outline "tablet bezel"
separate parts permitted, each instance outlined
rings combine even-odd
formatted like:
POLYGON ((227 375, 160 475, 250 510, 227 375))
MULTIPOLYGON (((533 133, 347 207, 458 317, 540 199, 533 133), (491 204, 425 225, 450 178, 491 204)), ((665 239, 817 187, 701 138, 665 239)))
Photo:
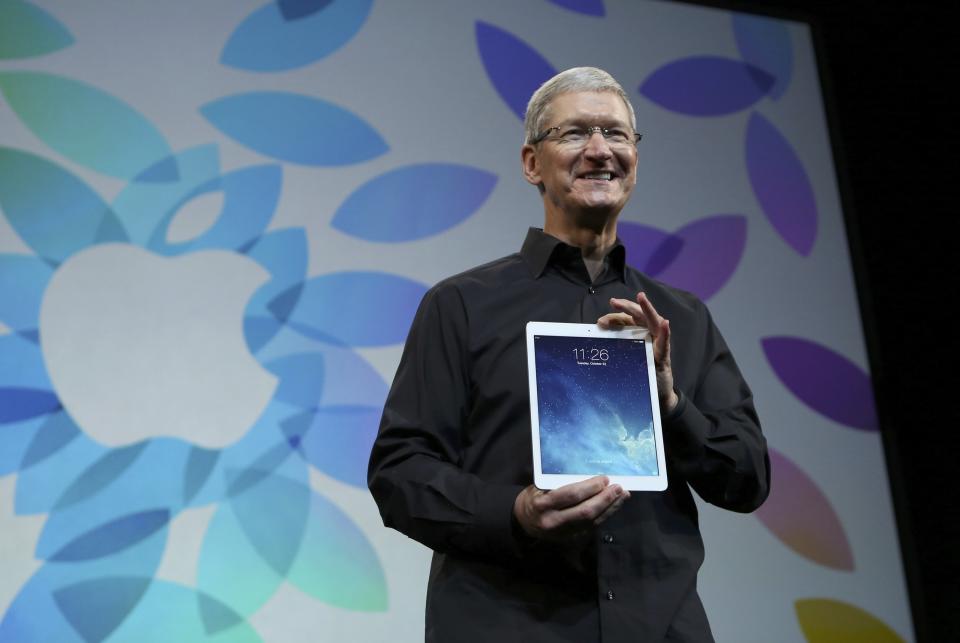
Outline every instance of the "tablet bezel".
POLYGON ((594 324, 541 322, 531 321, 526 324, 526 338, 531 424, 531 439, 533 455, 534 485, 541 489, 554 489, 564 485, 588 479, 597 475, 606 475, 612 484, 618 484, 629 491, 664 491, 668 484, 653 351, 648 329, 636 326, 626 327, 620 330, 605 330, 594 324), (584 337, 629 340, 644 339, 647 359, 647 368, 658 474, 654 476, 631 476, 602 474, 548 474, 542 472, 535 346, 534 335, 573 337, 584 337))

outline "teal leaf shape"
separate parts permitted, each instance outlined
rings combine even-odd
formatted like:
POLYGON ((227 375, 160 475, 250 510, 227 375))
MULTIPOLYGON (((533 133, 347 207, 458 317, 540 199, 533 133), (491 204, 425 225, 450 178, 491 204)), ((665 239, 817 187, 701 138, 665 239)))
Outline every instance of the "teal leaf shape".
POLYGON ((1 72, 0 89, 19 118, 35 135, 58 152, 73 161, 107 175, 130 180, 171 153, 169 146, 157 128, 128 104, 95 87, 79 81, 50 74, 31 72, 1 72))
POLYGON ((335 214, 331 226, 358 238, 378 242, 399 242, 415 240, 435 235, 463 221, 472 214, 486 201, 498 180, 495 174, 463 165, 444 163, 427 163, 401 167, 376 177, 363 185, 349 196, 335 214))
POLYGON ((144 595, 151 581, 150 577, 107 577, 83 581, 55 590, 53 596, 57 606, 70 624, 85 641, 102 641, 115 631, 144 595))
POLYGON ((74 42, 73 36, 61 23, 43 9, 22 0, 6 0, 0 3, 0 59, 15 59, 39 56, 68 47, 74 42))
POLYGON ((271 1, 256 10, 243 20, 230 37, 221 56, 221 64, 251 71, 270 72, 287 70, 305 66, 334 52, 350 41, 363 25, 372 5, 372 0, 335 0, 326 2, 318 9, 271 1))
POLYGON ((83 181, 57 164, 38 156, 12 148, 0 147, 0 206, 11 225, 25 243, 44 259, 59 264, 75 252, 97 242, 126 240, 114 234, 103 238, 102 232, 105 221, 115 221, 115 217, 107 204, 83 181))
POLYGON ((278 160, 311 166, 341 166, 363 162, 381 155, 390 149, 379 133, 363 120, 346 109, 323 100, 299 94, 280 92, 251 92, 228 96, 206 104, 200 108, 201 113, 218 129, 241 144, 259 153, 278 160))
POLYGON ((348 515, 326 498, 311 492, 309 518, 298 555, 289 573, 288 580, 304 592, 331 605, 356 611, 375 612, 385 611, 388 607, 388 595, 384 571, 373 547, 364 534, 348 515))

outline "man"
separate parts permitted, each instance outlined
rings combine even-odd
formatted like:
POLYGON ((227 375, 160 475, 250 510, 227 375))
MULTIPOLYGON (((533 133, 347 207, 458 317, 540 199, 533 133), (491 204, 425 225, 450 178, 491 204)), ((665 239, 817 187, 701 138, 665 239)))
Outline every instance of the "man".
POLYGON ((426 640, 439 642, 670 641, 713 641, 695 584, 704 553, 691 487, 707 502, 736 511, 752 511, 766 499, 769 482, 769 462, 750 392, 705 306, 692 295, 651 279, 626 265, 625 250, 616 237, 616 222, 636 183, 637 160, 635 115, 626 94, 611 76, 597 68, 574 68, 556 75, 536 92, 528 105, 521 158, 524 178, 539 189, 546 213, 543 231, 531 229, 520 252, 442 281, 427 293, 414 320, 388 400, 370 462, 369 484, 385 523, 435 550, 427 594, 426 640), (666 492, 627 492, 602 476, 547 492, 533 487, 524 327, 530 320, 646 326, 653 337, 669 482, 666 492))

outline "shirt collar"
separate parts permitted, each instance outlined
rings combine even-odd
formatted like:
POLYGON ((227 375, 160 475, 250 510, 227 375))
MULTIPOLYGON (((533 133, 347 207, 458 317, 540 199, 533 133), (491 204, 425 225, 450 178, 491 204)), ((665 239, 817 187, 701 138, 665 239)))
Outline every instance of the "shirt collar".
MULTIPOLYGON (((550 264, 564 256, 569 257, 573 252, 579 257, 579 248, 567 245, 559 239, 546 233, 542 229, 530 227, 520 253, 527 264, 533 278, 539 278, 550 264)), ((621 282, 625 279, 625 256, 626 250, 619 237, 607 255, 610 269, 614 270, 621 282)))

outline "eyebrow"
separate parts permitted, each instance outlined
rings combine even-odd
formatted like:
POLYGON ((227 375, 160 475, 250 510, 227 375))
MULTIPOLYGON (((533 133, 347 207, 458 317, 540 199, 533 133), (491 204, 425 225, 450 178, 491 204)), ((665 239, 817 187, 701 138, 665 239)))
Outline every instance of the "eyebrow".
POLYGON ((577 118, 573 118, 559 123, 556 127, 562 128, 574 126, 577 127, 583 127, 598 126, 609 129, 613 128, 630 129, 630 125, 618 120, 605 121, 601 120, 595 121, 591 121, 587 119, 577 118))

